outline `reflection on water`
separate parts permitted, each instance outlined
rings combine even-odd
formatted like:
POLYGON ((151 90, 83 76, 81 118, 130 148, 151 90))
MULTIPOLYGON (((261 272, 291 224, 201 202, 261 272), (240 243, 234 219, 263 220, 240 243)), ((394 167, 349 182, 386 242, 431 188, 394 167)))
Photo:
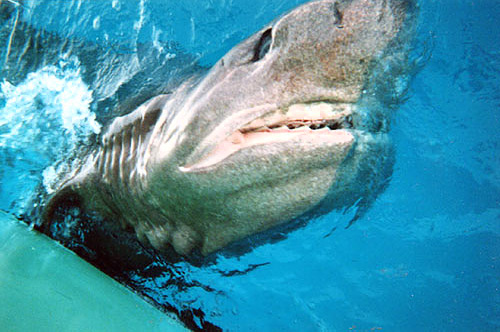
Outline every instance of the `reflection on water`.
MULTIPOLYGON (((390 184, 363 218, 348 229, 342 228, 351 218, 350 214, 333 213, 289 234, 286 240, 262 245, 239 257, 217 256, 213 264, 198 267, 182 262, 166 266, 150 265, 147 275, 132 274, 127 277, 142 293, 200 326, 203 320, 228 330, 371 330, 496 330, 500 328, 498 253, 500 249, 500 186, 499 169, 500 125, 498 80, 500 73, 500 37, 490 31, 499 24, 500 4, 486 0, 450 4, 429 0, 420 2, 420 40, 433 39, 432 55, 425 67, 413 80, 408 101, 395 115, 395 124, 391 134, 396 145, 396 165, 390 184)), ((0 121, 0 208, 14 213, 42 179, 43 171, 63 154, 80 144, 117 114, 121 114, 160 91, 166 92, 192 73, 205 70, 199 65, 210 65, 236 43, 282 12, 303 1, 206 2, 202 4, 189 1, 26 1, 18 9, 11 0, 0 3, 1 28, 2 94, 0 121), (27 31, 32 38, 31 43, 21 37, 27 31)), ((8 228, 0 219, 0 232, 8 228)))

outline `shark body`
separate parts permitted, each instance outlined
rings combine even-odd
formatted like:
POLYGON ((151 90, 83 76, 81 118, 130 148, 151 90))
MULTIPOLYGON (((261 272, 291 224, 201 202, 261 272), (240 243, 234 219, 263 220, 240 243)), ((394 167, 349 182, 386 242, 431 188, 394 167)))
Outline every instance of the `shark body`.
POLYGON ((407 44, 411 29, 411 2, 402 0, 322 0, 304 4, 273 22, 231 50, 205 76, 187 81, 173 93, 152 98, 130 114, 115 119, 102 136, 101 141, 61 183, 44 208, 40 228, 54 233, 53 217, 63 206, 76 205, 84 211, 95 211, 110 223, 119 224, 145 243, 160 251, 173 248, 178 254, 188 256, 195 250, 205 256, 241 239, 285 223, 313 209, 319 214, 349 206, 362 199, 369 199, 382 188, 392 164, 390 141, 387 137, 391 113, 386 96, 399 97, 404 89, 398 86, 407 61, 407 44))

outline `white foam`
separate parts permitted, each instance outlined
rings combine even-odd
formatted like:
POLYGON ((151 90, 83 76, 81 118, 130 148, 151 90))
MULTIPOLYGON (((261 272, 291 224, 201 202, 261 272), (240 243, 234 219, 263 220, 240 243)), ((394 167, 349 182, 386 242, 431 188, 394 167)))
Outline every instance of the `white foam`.
MULTIPOLYGON (((100 133, 101 127, 90 107, 93 100, 92 92, 82 79, 80 74, 80 63, 76 57, 62 57, 57 66, 49 65, 29 74, 21 83, 14 85, 7 81, 0 82, 0 97, 4 103, 0 105, 0 151, 8 152, 15 155, 22 154, 23 164, 26 173, 39 174, 45 169, 43 181, 46 185, 51 182, 47 177, 54 177, 54 168, 49 168, 53 163, 62 158, 88 139, 90 135, 100 133)), ((3 167, 9 167, 6 160, 0 157, 0 161, 3 167)), ((17 181, 17 179, 1 179, 3 183, 17 181)), ((21 185, 26 188, 26 182, 21 185)))

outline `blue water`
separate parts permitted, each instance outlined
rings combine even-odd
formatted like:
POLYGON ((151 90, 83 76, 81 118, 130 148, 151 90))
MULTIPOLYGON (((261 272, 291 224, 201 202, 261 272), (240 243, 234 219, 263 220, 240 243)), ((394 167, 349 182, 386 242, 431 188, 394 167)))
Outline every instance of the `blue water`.
MULTIPOLYGON (((494 0, 424 1, 420 2, 420 15, 414 55, 424 65, 413 77, 407 98, 395 114, 391 133, 396 149, 396 162, 389 186, 377 199, 369 211, 352 226, 344 229, 355 211, 332 212, 291 233, 283 241, 262 245, 239 257, 219 257, 214 264, 202 267, 181 263, 168 267, 160 277, 137 281, 144 293, 158 303, 193 312, 199 325, 202 319, 229 331, 373 331, 491 331, 500 330, 500 146, 500 32, 500 2, 494 0)), ((26 67, 24 76, 5 70, 8 36, 2 36, 2 73, 0 127, 0 208, 15 214, 27 206, 26 199, 39 182, 50 186, 50 180, 57 171, 57 157, 85 144, 113 114, 112 106, 119 103, 120 86, 126 91, 139 91, 141 68, 159 67, 167 85, 212 64, 234 45, 278 15, 304 1, 271 0, 245 1, 113 1, 78 2, 26 1, 17 22, 29 22, 32 27, 97 45, 108 52, 101 59, 66 58, 53 47, 57 61, 26 67), (78 86, 80 93, 64 96, 61 89, 33 84, 56 81, 66 86, 78 86), (70 125, 64 122, 64 110, 69 98, 73 117, 76 121, 70 125), (39 103, 20 102, 19 97, 37 95, 39 103), (53 76, 40 81, 44 74, 53 76), (16 134, 16 128, 25 130, 16 134)), ((14 0, 2 2, 0 6, 13 6, 14 0)))

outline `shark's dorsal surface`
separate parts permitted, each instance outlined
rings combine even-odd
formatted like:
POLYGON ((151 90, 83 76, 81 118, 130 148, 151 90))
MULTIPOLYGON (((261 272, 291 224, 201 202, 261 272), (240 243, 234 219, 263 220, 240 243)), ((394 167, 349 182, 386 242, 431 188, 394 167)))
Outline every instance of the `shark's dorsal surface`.
POLYGON ((72 206, 101 215, 112 228, 120 225, 142 242, 162 251, 172 248, 180 255, 189 255, 194 251, 207 255, 241 239, 285 223, 313 209, 320 213, 349 206, 362 199, 369 199, 381 189, 392 165, 391 146, 387 137, 392 103, 402 94, 413 8, 408 0, 322 0, 305 4, 278 19, 228 52, 204 77, 188 81, 171 94, 157 96, 127 115, 115 119, 102 137, 101 141, 61 183, 46 205, 38 227, 51 235, 59 231, 53 224, 56 215, 72 206))

